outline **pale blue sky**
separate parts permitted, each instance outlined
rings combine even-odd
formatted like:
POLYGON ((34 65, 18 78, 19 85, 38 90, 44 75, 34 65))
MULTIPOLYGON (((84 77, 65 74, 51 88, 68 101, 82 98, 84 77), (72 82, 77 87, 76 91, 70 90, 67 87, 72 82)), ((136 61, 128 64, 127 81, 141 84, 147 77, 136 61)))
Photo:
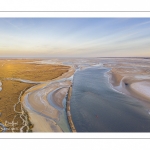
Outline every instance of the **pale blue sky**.
POLYGON ((92 57, 129 57, 138 56, 145 57, 150 56, 150 18, 0 18, 0 56, 20 56, 29 57, 27 56, 36 57, 92 57))

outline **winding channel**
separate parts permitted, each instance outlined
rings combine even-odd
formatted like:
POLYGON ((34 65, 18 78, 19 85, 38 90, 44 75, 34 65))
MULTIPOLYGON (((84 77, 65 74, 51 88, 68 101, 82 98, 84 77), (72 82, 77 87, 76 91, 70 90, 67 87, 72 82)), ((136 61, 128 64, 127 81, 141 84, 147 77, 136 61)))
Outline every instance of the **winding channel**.
POLYGON ((65 105, 64 105, 67 92, 72 83, 72 74, 74 73, 74 69, 72 68, 71 67, 72 73, 69 71, 60 77, 52 81, 41 82, 41 83, 32 87, 26 91, 25 92, 22 97, 22 102, 23 106, 27 111, 29 115, 31 123, 33 123, 34 127, 33 128, 33 132, 61 132, 65 131, 66 132, 70 132, 70 128, 67 121, 65 109, 65 105), (56 103, 57 99, 53 98, 56 96, 59 96, 59 100, 60 99, 58 103, 56 103))

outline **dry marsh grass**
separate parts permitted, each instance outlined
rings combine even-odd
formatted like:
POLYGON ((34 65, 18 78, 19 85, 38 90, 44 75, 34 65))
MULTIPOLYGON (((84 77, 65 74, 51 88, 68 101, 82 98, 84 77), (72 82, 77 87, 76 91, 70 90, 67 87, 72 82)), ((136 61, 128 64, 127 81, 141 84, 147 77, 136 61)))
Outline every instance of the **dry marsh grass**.
POLYGON ((6 124, 8 128, 7 132, 19 132, 21 131, 21 127, 24 126, 22 129, 23 132, 30 131, 31 131, 33 125, 30 123, 28 115, 24 109, 23 109, 21 104, 19 98, 25 89, 27 89, 35 85, 35 84, 28 83, 24 83, 19 81, 10 80, 9 78, 16 78, 34 81, 45 81, 54 79, 60 76, 64 73, 67 72, 70 67, 66 66, 59 65, 43 64, 45 65, 39 64, 29 63, 27 62, 32 62, 35 60, 0 60, 0 80, 2 83, 2 89, 0 92, 0 123, 6 124), (26 125, 25 123, 23 120, 26 120, 26 125), (12 123, 16 123, 17 124, 12 124, 12 123), (15 110, 14 112, 14 108, 15 106, 15 110))

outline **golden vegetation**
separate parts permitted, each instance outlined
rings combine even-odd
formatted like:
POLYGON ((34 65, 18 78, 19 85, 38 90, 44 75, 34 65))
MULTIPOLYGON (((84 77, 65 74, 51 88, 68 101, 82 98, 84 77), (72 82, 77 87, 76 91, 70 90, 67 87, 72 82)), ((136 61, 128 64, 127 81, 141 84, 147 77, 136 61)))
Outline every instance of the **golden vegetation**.
MULTIPOLYGON (((2 86, 3 88, 1 92, 0 90, 0 112, 1 110, 0 122, 1 122, 9 129, 6 131, 10 132, 12 131, 16 132, 20 132, 20 129, 23 125, 23 121, 20 117, 20 114, 23 117, 27 114, 24 112, 24 114, 21 114, 22 112, 21 108, 22 106, 20 102, 19 96, 20 96, 21 91, 23 91, 25 89, 29 88, 35 84, 32 84, 24 83, 17 81, 3 80, 2 82, 2 86), (13 124, 14 122, 14 126, 13 124)), ((25 131, 26 131, 26 127, 22 130, 25 131)), ((26 120, 28 122, 29 124, 29 120, 26 120)), ((25 121, 25 118, 22 119, 24 119, 25 121)), ((22 110, 24 111, 26 110, 22 110)))
POLYGON ((0 92, 0 122, 8 127, 8 132, 18 132, 22 129, 23 132, 30 131, 33 125, 30 123, 29 118, 26 112, 22 107, 21 103, 20 102, 20 97, 23 93, 22 92, 31 87, 35 85, 35 84, 24 83, 19 81, 11 80, 9 79, 12 78, 16 78, 34 81, 45 81, 50 80, 56 78, 60 76, 64 73, 68 71, 69 67, 67 66, 57 65, 43 64, 45 65, 40 64, 28 63, 29 61, 33 63, 33 60, 0 60, 0 80, 2 83, 2 89, 0 92))
MULTIPOLYGON (((53 79, 63 74, 63 73, 68 71, 69 67, 67 66, 58 65, 44 64, 37 64, 25 62, 28 60, 9 60, 11 61, 4 60, 0 60, 0 79, 3 78, 19 78, 34 81, 44 81, 53 79)), ((30 62, 32 62, 31 59, 30 62)))

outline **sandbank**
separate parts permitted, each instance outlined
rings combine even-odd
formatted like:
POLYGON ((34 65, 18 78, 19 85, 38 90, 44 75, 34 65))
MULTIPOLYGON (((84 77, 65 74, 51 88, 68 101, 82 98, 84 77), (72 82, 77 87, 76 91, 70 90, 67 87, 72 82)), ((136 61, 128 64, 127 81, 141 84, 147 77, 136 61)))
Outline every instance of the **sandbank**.
POLYGON ((147 65, 147 61, 146 63, 142 62, 137 62, 137 64, 135 59, 135 61, 128 59, 128 61, 127 63, 120 60, 120 62, 116 62, 111 65, 105 64, 105 66, 111 69, 107 74, 109 79, 109 83, 110 83, 112 88, 117 91, 127 95, 132 96, 140 100, 150 102, 150 78, 148 70, 149 70, 149 66, 147 65))
POLYGON ((130 87, 131 91, 135 94, 141 98, 142 98, 146 99, 150 101, 150 82, 146 81, 148 82, 144 81, 140 81, 142 82, 136 82, 131 84, 130 87))

